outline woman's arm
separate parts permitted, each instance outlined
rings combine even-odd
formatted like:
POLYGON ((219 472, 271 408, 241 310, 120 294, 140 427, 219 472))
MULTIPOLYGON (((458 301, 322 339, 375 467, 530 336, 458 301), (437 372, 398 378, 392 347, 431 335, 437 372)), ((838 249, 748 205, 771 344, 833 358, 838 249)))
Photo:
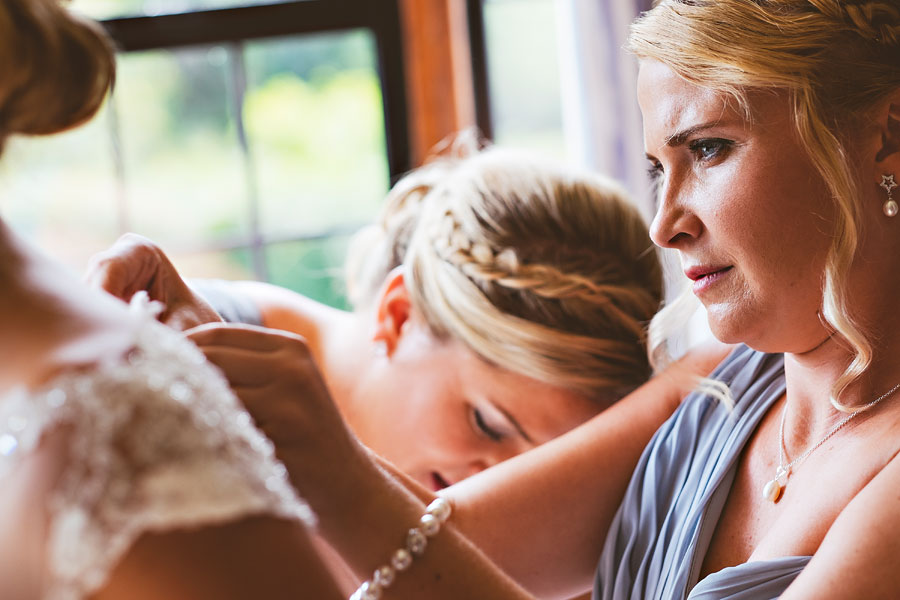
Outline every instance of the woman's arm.
POLYGON ((106 585, 92 600, 252 600, 292 600, 307 598, 338 600, 343 597, 338 591, 328 571, 311 546, 309 538, 302 525, 260 515, 221 525, 204 527, 197 529, 145 534, 140 538, 116 567, 106 585))
MULTIPOLYGON (((538 596, 568 597, 589 589, 605 535, 596 535, 607 530, 643 447, 639 439, 648 438, 696 385, 699 379, 708 375, 733 347, 713 341, 692 350, 622 402, 624 410, 614 421, 599 417, 584 426, 567 441, 560 441, 543 450, 536 448, 506 468, 500 465, 449 488, 440 494, 453 500, 457 507, 456 527, 518 581, 538 596), (517 513, 527 531, 538 533, 545 527, 550 533, 558 532, 560 538, 541 543, 539 548, 508 534, 509 522, 517 513), (594 508, 596 514, 584 514, 581 523, 573 523, 568 507, 594 508), (535 504, 534 480, 543 473, 555 477, 541 486, 540 502, 535 504), (567 561, 558 561, 559 556, 584 556, 590 558, 587 564, 579 566, 567 561), (573 569, 559 570, 559 582, 553 582, 549 566, 558 562, 573 569), (614 432, 623 422, 633 422, 625 440, 614 432), (573 485, 577 495, 595 494, 597 501, 593 506, 582 499, 573 499, 573 485), (560 471, 558 465, 573 461, 571 469, 560 471), (631 421, 635 413, 646 422, 631 421), (560 550, 563 544, 572 545, 570 550, 560 550), (596 463, 588 463, 595 453, 596 463)), ((423 502, 429 502, 434 494, 373 453, 373 458, 423 502)))
MULTIPOLYGON (((682 391, 673 392, 672 382, 679 371, 674 367, 587 424, 545 446, 493 468, 445 492, 458 505, 454 516, 408 573, 402 574, 390 591, 395 598, 529 598, 528 594, 492 563, 496 562, 537 595, 564 597, 582 591, 589 582, 605 535, 639 455, 652 434, 677 406, 682 391)), ((374 462, 341 421, 302 339, 249 327, 212 325, 196 329, 189 335, 222 370, 263 431, 272 439, 297 488, 319 514, 322 533, 358 573, 367 574, 387 560, 422 514, 425 503, 374 462)), ((709 356, 692 364, 701 372, 709 371, 709 356)))
MULTIPOLYGON (((368 578, 376 567, 388 562, 393 552, 404 545, 407 531, 417 525, 426 505, 375 463, 346 426, 334 406, 304 341, 295 335, 241 325, 207 325, 189 332, 189 337, 202 348, 212 363, 219 366, 260 427, 272 440, 296 487, 319 516, 320 532, 357 572, 368 578)), ((457 531, 451 521, 436 537, 432 538, 424 555, 390 587, 391 598, 449 600, 463 598, 502 600, 523 600, 531 598, 457 531)))
POLYGON ((716 343, 693 351, 592 420, 559 438, 452 486, 445 493, 457 506, 455 521, 463 532, 517 581, 538 597, 567 598, 589 590, 606 535, 641 453, 653 434, 678 406, 685 395, 726 356, 731 347, 716 343), (527 539, 509 534, 528 531, 527 539))
POLYGON ((321 311, 327 308, 315 301, 289 289, 267 283, 252 281, 231 281, 226 283, 228 288, 253 304, 258 311, 261 319, 261 325, 265 327, 287 331, 306 337, 310 335, 309 315, 311 311, 321 311))

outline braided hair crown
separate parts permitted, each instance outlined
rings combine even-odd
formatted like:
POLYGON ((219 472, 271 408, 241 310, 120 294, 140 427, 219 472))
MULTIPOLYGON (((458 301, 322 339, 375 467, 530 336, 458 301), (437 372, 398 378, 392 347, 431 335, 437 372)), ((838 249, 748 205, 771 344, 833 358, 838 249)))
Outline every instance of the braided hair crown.
POLYGON ((644 343, 644 327, 659 307, 662 291, 660 266, 643 220, 617 184, 601 176, 576 172, 527 155, 501 150, 490 150, 456 161, 451 170, 420 199, 423 207, 403 261, 411 296, 436 335, 462 341, 484 359, 504 368, 611 402, 644 381, 651 374, 644 343))
POLYGON ((435 337, 461 341, 484 360, 508 370, 583 393, 606 405, 645 381, 651 372, 644 344, 644 328, 659 306, 662 293, 661 268, 644 222, 616 183, 597 175, 576 172, 540 158, 507 150, 485 149, 468 133, 451 140, 444 152, 400 180, 389 193, 378 221, 357 234, 348 257, 348 288, 354 307, 361 310, 372 303, 389 271, 402 266, 414 307, 421 312, 435 337))
POLYGON ((900 3, 889 0, 852 0, 848 1, 830 0, 809 0, 810 4, 841 26, 853 31, 867 40, 888 46, 900 46, 900 3))

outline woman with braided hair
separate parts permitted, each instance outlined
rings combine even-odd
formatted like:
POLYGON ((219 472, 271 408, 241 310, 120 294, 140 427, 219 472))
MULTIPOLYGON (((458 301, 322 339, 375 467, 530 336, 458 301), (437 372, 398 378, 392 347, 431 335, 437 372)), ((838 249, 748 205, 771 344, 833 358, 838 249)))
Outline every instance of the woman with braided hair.
MULTIPOLYGON (((895 599, 900 586, 900 336, 900 215, 900 4, 895 0, 660 0, 634 24, 628 46, 641 62, 638 86, 647 156, 659 182, 658 210, 650 234, 658 245, 676 250, 716 337, 740 345, 710 376, 729 394, 691 393, 668 420, 646 400, 660 381, 655 378, 581 427, 441 492, 453 509, 425 510, 432 495, 399 485, 347 434, 315 425, 336 410, 312 370, 284 377, 282 401, 263 403, 247 394, 247 406, 261 424, 290 413, 290 433, 263 426, 282 450, 293 481, 318 511, 322 532, 366 581, 356 598, 516 600, 569 597, 592 586, 597 599, 895 599), (320 462, 325 455, 331 468, 325 477, 320 462)), ((214 325, 193 336, 236 381, 246 372, 233 360, 223 360, 214 325)), ((673 317, 664 311, 655 323, 665 328, 673 317)))
MULTIPOLYGON (((196 286, 225 313, 237 314, 244 321, 303 335, 344 418, 366 446, 423 485, 435 491, 553 438, 587 420, 646 381, 651 375, 644 339, 645 326, 658 309, 662 292, 661 269, 642 218, 615 183, 601 176, 581 173, 512 151, 493 149, 473 153, 461 137, 449 152, 402 178, 388 195, 380 217, 354 238, 347 263, 347 284, 353 312, 329 308, 288 290, 257 282, 221 282, 196 286)), ((178 316, 204 307, 194 291, 185 285, 157 247, 140 237, 127 236, 92 262, 89 279, 125 300, 151 280, 156 288, 147 290, 171 308, 163 317, 184 326, 202 319, 178 316)), ((668 403, 672 409, 693 384, 691 377, 673 384, 668 403)), ((711 359, 705 358, 691 369, 711 369, 711 359)))

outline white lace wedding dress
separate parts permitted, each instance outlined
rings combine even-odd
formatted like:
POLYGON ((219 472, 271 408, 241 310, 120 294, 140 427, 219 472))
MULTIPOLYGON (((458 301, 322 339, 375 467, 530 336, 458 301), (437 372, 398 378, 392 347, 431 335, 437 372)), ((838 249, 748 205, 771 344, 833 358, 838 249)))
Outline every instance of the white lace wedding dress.
POLYGON ((17 390, 0 401, 0 490, 6 474, 36 446, 44 432, 66 423, 72 431, 66 469, 47 506, 51 521, 46 560, 49 583, 43 597, 48 600, 79 600, 101 588, 112 570, 141 533, 217 523, 261 513, 314 524, 313 514, 290 486, 284 466, 275 459, 272 444, 256 429, 219 372, 206 363, 201 352, 182 336, 157 323, 144 307, 144 323, 138 327, 133 350, 125 357, 88 369, 63 373, 38 391, 17 390))

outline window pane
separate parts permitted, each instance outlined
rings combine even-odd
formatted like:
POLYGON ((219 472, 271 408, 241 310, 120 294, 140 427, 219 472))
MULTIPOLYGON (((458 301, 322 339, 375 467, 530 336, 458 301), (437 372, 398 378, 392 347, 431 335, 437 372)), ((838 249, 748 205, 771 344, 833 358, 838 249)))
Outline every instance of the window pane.
POLYGON ((348 243, 352 236, 342 235, 323 239, 273 244, 266 249, 266 260, 271 282, 289 288, 326 304, 340 308, 347 308, 343 278, 343 265, 348 243))
POLYGON ((167 246, 205 246, 215 241, 249 234, 246 174, 239 149, 230 104, 231 87, 227 49, 217 46, 127 54, 119 58, 119 76, 114 103, 119 118, 128 208, 128 227, 167 246))
POLYGON ((352 32, 277 39, 248 43, 246 49, 248 88, 244 106, 244 117, 259 185, 263 236, 319 232, 341 224, 367 221, 373 216, 388 187, 388 176, 381 92, 376 66, 374 43, 368 31, 352 32))
POLYGON ((374 217, 389 185, 382 103, 374 41, 367 30, 259 40, 231 45, 201 46, 120 54, 116 90, 107 107, 91 124, 70 134, 32 140, 10 140, 9 151, 0 164, 0 209, 8 220, 79 271, 89 256, 109 246, 123 231, 136 231, 158 242, 191 277, 270 278, 330 304, 344 306, 340 271, 348 232, 374 217), (300 242, 277 242, 325 234, 330 239, 300 242), (248 153, 241 147, 240 125, 246 132, 248 153))
POLYGON ((118 236, 121 213, 117 204, 117 188, 109 134, 109 112, 105 109, 89 124, 71 132, 47 138, 42 137, 30 138, 15 137, 9 140, 0 161, 0 214, 17 230, 75 269, 81 270, 90 256, 108 246, 118 236))
POLYGON ((280 3, 288 0, 73 0, 72 5, 73 9, 91 17, 95 19, 106 19, 133 16, 172 14, 208 9, 228 8, 232 7, 280 3))
POLYGON ((563 132, 557 42, 555 0, 484 0, 484 13, 487 63, 491 112, 495 141, 499 144, 530 148, 547 154, 563 157, 565 152, 563 132))
POLYGON ((186 253, 176 253, 170 254, 173 263, 184 276, 190 278, 217 278, 233 280, 246 280, 254 278, 250 253, 246 248, 233 249, 235 250, 186 253))

